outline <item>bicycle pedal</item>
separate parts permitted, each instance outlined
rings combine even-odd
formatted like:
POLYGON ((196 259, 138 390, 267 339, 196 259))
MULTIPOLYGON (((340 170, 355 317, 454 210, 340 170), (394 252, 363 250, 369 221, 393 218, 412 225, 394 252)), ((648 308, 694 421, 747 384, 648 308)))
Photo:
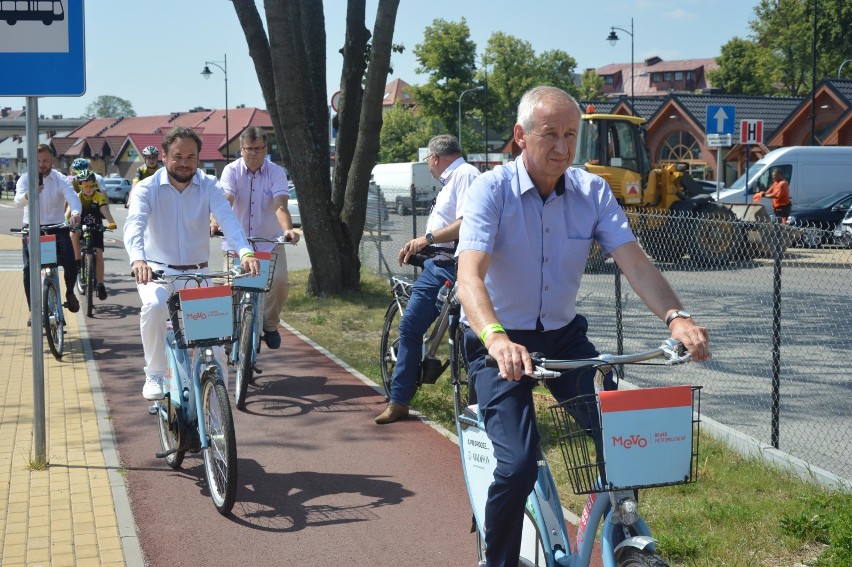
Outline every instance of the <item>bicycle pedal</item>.
POLYGON ((257 366, 253 366, 253 372, 256 374, 261 374, 263 373, 262 369, 258 368, 257 366))

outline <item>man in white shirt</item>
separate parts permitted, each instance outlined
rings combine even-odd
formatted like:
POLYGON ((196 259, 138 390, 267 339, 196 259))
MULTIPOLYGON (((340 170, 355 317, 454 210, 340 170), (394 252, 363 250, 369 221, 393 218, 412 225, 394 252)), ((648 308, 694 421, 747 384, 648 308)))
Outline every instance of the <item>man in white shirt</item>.
POLYGON ((379 424, 392 423, 409 416, 409 402, 416 392, 421 359, 423 335, 439 314, 436 304, 438 293, 447 281, 455 282, 456 268, 453 254, 462 219, 467 189, 478 176, 479 171, 463 159, 458 141, 453 135, 441 135, 431 138, 427 148, 428 154, 425 160, 432 175, 443 184, 427 221, 425 235, 411 240, 400 250, 398 258, 400 265, 408 262, 410 257, 423 251, 428 247, 430 259, 424 263, 423 270, 415 282, 404 315, 400 320, 397 359, 392 380, 391 397, 387 407, 374 421, 379 424))
MULTIPOLYGON (((80 223, 81 201, 62 173, 53 169, 54 157, 49 146, 45 144, 39 144, 37 152, 37 157, 39 176, 39 217, 41 225, 59 224, 65 222, 65 206, 67 202, 71 210, 70 223, 75 225, 80 223)), ((68 228, 48 231, 56 235, 58 261, 63 266, 67 308, 74 313, 79 312, 79 302, 74 292, 74 287, 78 273, 78 266, 73 249, 68 228)), ((28 190, 28 174, 24 173, 17 182, 14 202, 16 207, 24 209, 23 221, 25 225, 29 223, 28 190)), ((24 284, 27 303, 30 304, 30 294, 29 255, 26 243, 24 243, 23 253, 24 267, 24 284)))
MULTIPOLYGON (((286 169, 266 160, 268 137, 259 127, 247 127, 240 137, 241 158, 225 167, 221 177, 221 182, 227 199, 231 204, 245 234, 251 237, 275 239, 282 235, 295 244, 301 236, 293 229, 293 222, 288 207, 289 188, 286 169)), ((271 287, 266 297, 263 327, 263 339, 269 349, 280 348, 281 340, 278 328, 280 313, 288 297, 289 285, 285 245, 259 242, 254 245, 258 251, 276 253, 276 259, 271 287)), ((218 228, 215 218, 211 224, 211 231, 215 232, 218 228)), ((226 240, 223 244, 223 249, 233 249, 226 240)))
MULTIPOLYGON (((142 303, 140 327, 146 364, 145 368, 146 380, 142 395, 150 401, 164 398, 163 377, 167 368, 165 349, 167 309, 167 299, 174 290, 182 286, 179 280, 169 285, 149 285, 154 270, 162 270, 167 274, 207 272, 209 257, 209 220, 211 213, 218 219, 226 235, 237 247, 243 270, 257 275, 259 265, 216 179, 198 170, 198 161, 202 143, 200 137, 189 128, 175 127, 166 135, 162 144, 165 156, 165 167, 135 186, 130 198, 129 211, 124 230, 124 239, 142 303)), ((215 352, 225 372, 223 379, 227 385, 227 364, 222 347, 216 347, 215 352)))

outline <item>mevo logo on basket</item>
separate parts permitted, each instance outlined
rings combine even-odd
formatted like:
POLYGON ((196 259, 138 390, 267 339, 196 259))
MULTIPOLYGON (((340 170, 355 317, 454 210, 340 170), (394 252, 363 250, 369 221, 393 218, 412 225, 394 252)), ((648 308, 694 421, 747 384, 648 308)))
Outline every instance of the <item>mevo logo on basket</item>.
POLYGON ((231 285, 181 289, 179 292, 183 317, 183 322, 186 339, 191 341, 229 337, 233 334, 233 314, 231 285))
POLYGON ((607 481, 617 488, 622 487, 678 483, 689 477, 692 453, 692 386, 676 386, 672 387, 603 392, 599 394, 607 481))

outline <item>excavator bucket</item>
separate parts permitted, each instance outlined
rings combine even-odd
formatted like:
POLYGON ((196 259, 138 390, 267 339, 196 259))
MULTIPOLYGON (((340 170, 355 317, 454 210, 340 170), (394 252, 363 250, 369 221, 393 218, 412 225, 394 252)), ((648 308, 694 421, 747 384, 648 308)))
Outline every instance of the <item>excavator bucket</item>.
MULTIPOLYGON (((756 204, 717 203, 717 205, 729 209, 743 224, 746 248, 753 257, 772 257, 772 250, 773 234, 772 217, 762 205, 756 204)), ((786 242, 782 247, 786 250, 786 242)))

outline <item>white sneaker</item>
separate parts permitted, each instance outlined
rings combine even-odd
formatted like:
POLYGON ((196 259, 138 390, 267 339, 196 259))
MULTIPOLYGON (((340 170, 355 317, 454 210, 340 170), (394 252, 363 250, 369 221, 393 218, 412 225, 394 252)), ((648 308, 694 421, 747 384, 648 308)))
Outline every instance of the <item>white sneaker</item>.
POLYGON ((166 396, 163 387, 163 378, 158 376, 146 376, 146 381, 143 390, 143 397, 147 400, 161 400, 166 396))

